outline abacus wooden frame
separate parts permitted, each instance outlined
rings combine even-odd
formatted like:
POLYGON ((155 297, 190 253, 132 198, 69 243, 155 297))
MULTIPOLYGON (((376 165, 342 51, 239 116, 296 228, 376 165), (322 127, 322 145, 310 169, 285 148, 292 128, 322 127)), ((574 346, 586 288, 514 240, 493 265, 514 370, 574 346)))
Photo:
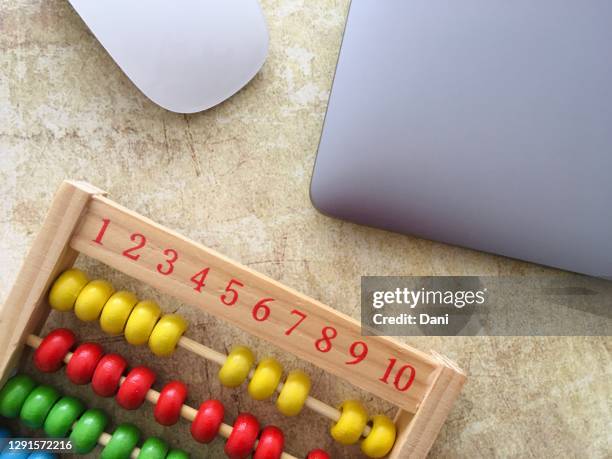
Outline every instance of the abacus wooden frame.
POLYGON ((398 431, 396 442, 388 457, 392 459, 426 457, 466 379, 465 374, 451 361, 436 353, 427 354, 385 337, 360 337, 360 325, 355 320, 181 236, 107 199, 103 191, 85 182, 64 181, 56 194, 43 225, 28 254, 5 303, 0 310, 0 384, 4 383, 18 363, 28 334, 40 332, 50 310, 46 297, 51 284, 62 271, 72 266, 80 253, 90 256, 181 300, 222 318, 261 338, 265 339, 306 360, 399 407, 395 420, 398 431), (190 285, 178 282, 176 277, 164 277, 155 272, 154 257, 166 241, 175 249, 189 255, 183 263, 185 272, 204 262, 227 277, 241 279, 241 298, 253 305, 257 298, 272 297, 280 311, 294 304, 313 318, 293 334, 291 339, 280 340, 269 332, 286 323, 272 323, 272 327, 262 327, 255 321, 243 319, 249 314, 232 314, 229 308, 211 305, 209 300, 223 291, 221 278, 207 277, 207 286, 211 284, 212 293, 201 295, 190 285), (330 358, 334 352, 324 354, 305 344, 321 334, 321 323, 332 324, 337 331, 336 349, 345 348, 356 337, 368 341, 371 356, 363 366, 350 366, 330 358), (406 394, 370 378, 387 365, 386 354, 398 357, 415 369, 414 383, 406 394), (117 250, 117 239, 128 236, 135 226, 153 236, 152 248, 141 255, 149 264, 130 263, 117 250), (95 243, 90 235, 96 235, 100 220, 105 217, 113 222, 113 233, 105 236, 104 244, 95 243))

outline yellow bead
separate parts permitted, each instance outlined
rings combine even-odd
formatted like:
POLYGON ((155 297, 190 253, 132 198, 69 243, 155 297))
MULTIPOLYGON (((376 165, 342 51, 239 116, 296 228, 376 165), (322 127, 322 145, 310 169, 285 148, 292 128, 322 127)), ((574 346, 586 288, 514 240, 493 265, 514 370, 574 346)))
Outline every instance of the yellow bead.
POLYGON ((356 443, 360 438, 368 420, 367 414, 364 408, 360 402, 350 400, 345 402, 340 406, 341 413, 341 417, 331 428, 330 432, 332 437, 338 442, 344 445, 348 445, 356 443))
POLYGON ((103 331, 111 335, 118 335, 122 334, 127 320, 132 310, 138 301, 137 297, 133 293, 126 291, 120 291, 113 294, 106 303, 100 316, 100 325, 103 331))
POLYGON ((75 303, 74 310, 77 317, 83 321, 94 321, 98 319, 105 304, 114 292, 114 288, 109 282, 102 280, 95 280, 90 282, 82 289, 77 298, 75 303))
POLYGON ((68 311, 72 309, 78 296, 81 291, 89 281, 85 273, 77 269, 70 269, 63 272, 56 280, 51 288, 49 295, 49 303, 52 308, 61 311, 68 311))
POLYGON ((387 455, 391 450, 394 444, 396 436, 396 427, 392 420, 383 415, 376 415, 371 418, 372 427, 370 432, 368 435, 361 443, 361 449, 364 454, 372 458, 381 458, 387 455))
POLYGON ((159 356, 168 356, 173 353, 180 338, 187 328, 188 324, 182 316, 175 314, 169 314, 163 316, 156 324, 149 338, 149 346, 153 353, 159 356))
POLYGON ((225 362, 220 370, 218 375, 222 385, 232 388, 240 386, 246 379, 255 360, 255 357, 249 348, 242 346, 237 346, 232 349, 225 362))
POLYGON ((128 319, 124 332, 125 337, 128 343, 135 345, 139 345, 146 344, 161 314, 161 309, 154 301, 141 301, 135 306, 128 319))
POLYGON ((261 359, 248 386, 248 392, 251 397, 256 400, 265 400, 274 394, 281 380, 283 369, 279 362, 272 358, 261 359))
POLYGON ((308 396, 311 386, 311 382, 309 376, 301 371, 297 370, 289 373, 278 397, 276 403, 277 409, 286 416, 294 416, 300 413, 308 396))

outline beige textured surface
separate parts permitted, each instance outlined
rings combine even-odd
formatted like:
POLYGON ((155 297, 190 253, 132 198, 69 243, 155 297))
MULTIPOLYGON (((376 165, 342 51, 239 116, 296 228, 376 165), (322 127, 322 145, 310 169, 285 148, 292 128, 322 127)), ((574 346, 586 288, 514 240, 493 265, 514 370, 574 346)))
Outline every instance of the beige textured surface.
MULTIPOLYGON (((527 264, 332 220, 317 214, 308 201, 308 185, 349 1, 262 0, 271 35, 270 55, 263 69, 245 89, 223 104, 203 114, 183 116, 163 111, 144 98, 117 68, 64 0, 0 0, 0 246, 0 299, 4 299, 58 184, 65 178, 85 179, 107 190, 115 200, 357 318, 360 275, 457 274, 529 274, 544 270, 527 264)), ((426 338, 406 340, 423 349, 434 349, 456 360, 470 375, 468 385, 434 447, 431 457, 611 457, 611 381, 610 340, 603 338, 426 338)), ((243 391, 222 390, 216 381, 214 365, 203 365, 182 351, 168 361, 153 359, 146 349, 130 349, 120 340, 101 336, 96 326, 84 327, 70 315, 53 315, 51 321, 75 328, 81 337, 97 337, 135 362, 148 363, 159 371, 162 382, 181 374, 191 386, 191 404, 211 395, 226 402, 229 420, 241 410, 250 410, 270 423, 277 423, 288 431, 287 450, 302 454, 312 447, 327 447, 335 457, 358 457, 358 449, 335 447, 326 433, 327 423, 311 413, 292 420, 279 417, 271 403, 250 401, 243 391)), ((180 309, 193 322, 190 335, 221 350, 241 341, 252 346, 261 354, 272 352, 290 367, 305 365, 263 344, 87 260, 79 261, 93 273, 158 299, 166 310, 180 309)), ((118 410, 111 400, 99 400, 87 389, 78 390, 59 375, 48 378, 69 393, 82 395, 92 404, 112 411, 115 421, 135 421, 148 434, 158 434, 188 449, 197 457, 222 457, 219 440, 210 447, 197 447, 189 438, 187 423, 163 430, 153 423, 150 406, 133 414, 118 410)), ((311 368, 314 378, 314 393, 331 402, 362 394, 311 368)), ((390 408, 368 399, 369 407, 390 408)))

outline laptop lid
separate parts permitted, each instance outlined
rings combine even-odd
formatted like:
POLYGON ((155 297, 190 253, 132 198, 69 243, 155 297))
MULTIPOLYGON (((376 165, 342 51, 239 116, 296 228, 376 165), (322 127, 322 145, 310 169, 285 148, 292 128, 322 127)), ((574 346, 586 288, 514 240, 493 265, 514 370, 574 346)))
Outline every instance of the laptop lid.
POLYGON ((322 213, 351 221, 601 277, 612 277, 612 3, 607 0, 462 0, 352 0, 311 184, 311 199, 322 213))

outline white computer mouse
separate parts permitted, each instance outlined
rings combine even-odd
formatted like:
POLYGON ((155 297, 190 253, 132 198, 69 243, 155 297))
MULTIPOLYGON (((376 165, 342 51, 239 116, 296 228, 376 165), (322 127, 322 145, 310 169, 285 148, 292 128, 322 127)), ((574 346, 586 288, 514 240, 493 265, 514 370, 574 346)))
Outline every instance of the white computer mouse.
POLYGON ((264 63, 267 53, 269 39, 264 17, 257 0, 68 0, 106 50, 135 85, 151 100, 165 109, 181 113, 192 113, 207 109, 230 97, 251 80, 264 63))

